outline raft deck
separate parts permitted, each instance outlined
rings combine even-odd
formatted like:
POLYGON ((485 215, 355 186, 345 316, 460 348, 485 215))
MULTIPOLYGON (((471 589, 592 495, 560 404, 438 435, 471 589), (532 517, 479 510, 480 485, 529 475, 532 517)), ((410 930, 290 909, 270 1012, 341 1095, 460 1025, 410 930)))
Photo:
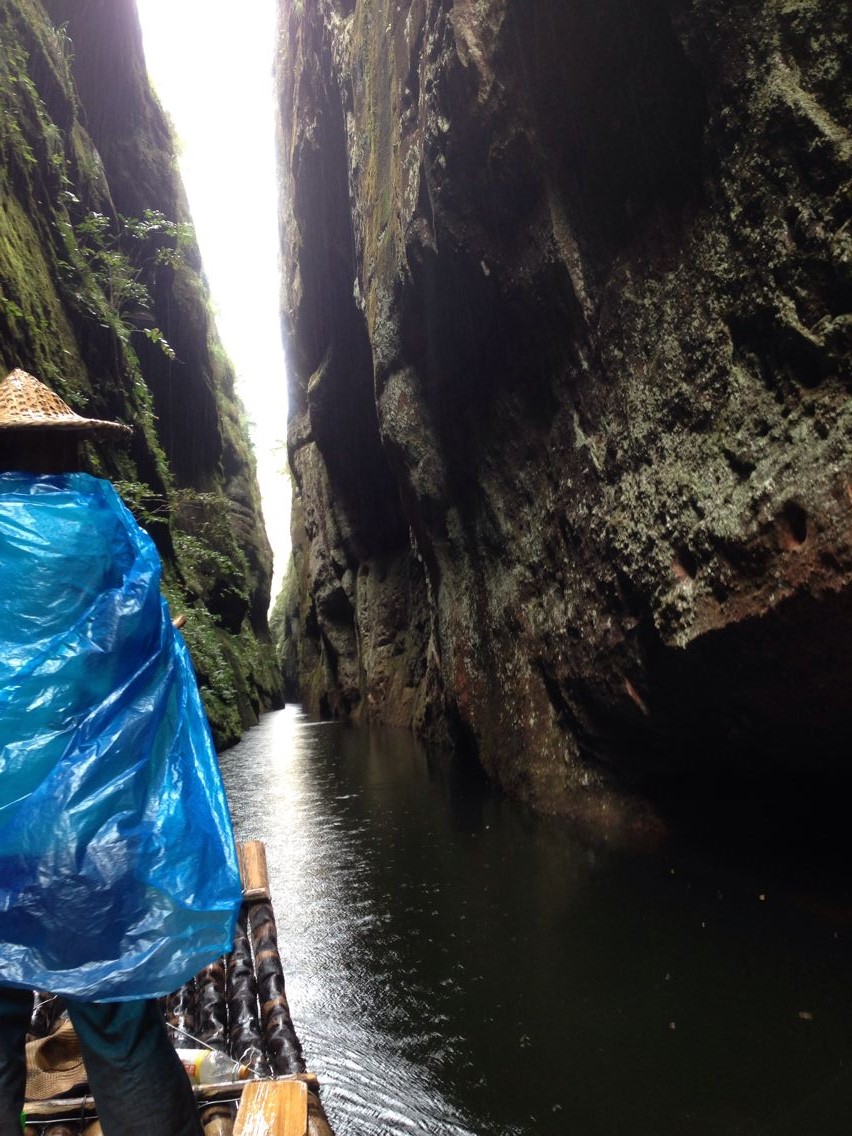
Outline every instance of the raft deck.
MULTIPOLYGON (((228 956, 204 968, 192 981, 162 1001, 169 1033, 176 1048, 208 1048, 224 1053, 248 1070, 248 1078, 193 1086, 205 1136, 334 1136, 319 1098, 319 1084, 316 1075, 306 1070, 302 1049, 290 1016, 269 888, 264 844, 254 840, 238 846, 244 900, 237 923, 233 949, 228 956)), ((96 1103, 89 1094, 26 1101, 26 1136, 101 1136, 96 1103)), ((41 1038, 52 1031, 61 1008, 61 1000, 45 995, 36 1001, 31 1034, 41 1038)))

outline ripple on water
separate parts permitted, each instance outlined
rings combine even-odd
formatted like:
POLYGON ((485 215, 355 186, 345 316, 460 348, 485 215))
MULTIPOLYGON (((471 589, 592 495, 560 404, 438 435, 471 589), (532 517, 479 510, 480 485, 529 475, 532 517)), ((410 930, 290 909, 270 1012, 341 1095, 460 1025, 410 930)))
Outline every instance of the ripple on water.
POLYGON ((845 1134, 852 1109, 852 1014, 845 926, 826 926, 784 904, 769 879, 732 876, 690 853, 675 862, 634 861, 576 844, 563 830, 531 822, 496 797, 460 782, 461 773, 426 756, 408 736, 310 723, 293 707, 268 716, 221 760, 238 838, 265 840, 291 1009, 310 1066, 321 1078, 325 1108, 338 1136, 717 1136, 759 1132, 845 1134))
MULTIPOLYGON (((261 839, 265 842, 291 1008, 308 1061, 321 1078, 324 1106, 338 1136, 397 1136, 432 1133, 444 1136, 477 1136, 430 1081, 424 1069, 406 1056, 406 1051, 422 1052, 423 1036, 416 1031, 423 1000, 406 982, 406 995, 400 999, 399 982, 415 975, 395 973, 400 955, 392 934, 387 935, 380 974, 367 961, 366 943, 393 920, 394 895, 375 896, 372 887, 375 853, 369 821, 354 819, 346 810, 361 797, 358 792, 334 792, 334 779, 311 762, 317 748, 335 733, 326 725, 309 724, 293 707, 266 718, 238 746, 222 755, 221 761, 238 839, 261 839)), ((438 1049, 438 1035, 426 1043, 438 1049)))
POLYGON ((341 1046, 338 1032, 312 1031, 305 1047, 327 1054, 322 1074, 324 1100, 336 1117, 337 1136, 367 1132, 392 1134, 413 1133, 439 1133, 449 1136, 476 1136, 433 1090, 420 1068, 406 1060, 401 1052, 383 1046, 384 1054, 377 1049, 375 1037, 350 1025, 347 1044, 341 1046))

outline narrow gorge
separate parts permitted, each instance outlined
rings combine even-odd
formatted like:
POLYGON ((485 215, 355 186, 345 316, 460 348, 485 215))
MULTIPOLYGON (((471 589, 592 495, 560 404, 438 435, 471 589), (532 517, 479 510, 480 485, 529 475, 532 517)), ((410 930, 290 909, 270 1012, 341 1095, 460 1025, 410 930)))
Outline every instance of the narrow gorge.
POLYGON ((289 454, 295 481, 293 570, 278 611, 288 676, 311 712, 402 726, 470 750, 497 784, 534 807, 607 830, 656 823, 632 801, 666 786, 767 784, 789 778, 830 784, 847 773, 852 612, 852 294, 850 25, 847 6, 788 0, 734 6, 717 0, 524 0, 297 0, 282 3, 278 65, 285 321, 290 385, 289 454))
POLYGON ((111 478, 159 544, 172 606, 189 614, 187 630, 218 744, 228 745, 287 693, 314 714, 400 726, 468 753, 513 797, 601 830, 658 824, 646 801, 718 786, 808 781, 828 800, 846 770, 852 614, 852 427, 849 25, 845 8, 804 0, 764 0, 748 7, 690 0, 524 0, 280 0, 277 63, 284 322, 290 402, 288 446, 294 485, 293 562, 273 618, 284 674, 267 630, 271 564, 246 424, 216 327, 176 162, 173 132, 148 82, 134 0, 0 0, 0 364, 36 373, 78 410, 135 424, 127 450, 89 452, 90 468, 111 478))
MULTIPOLYGON (((152 640, 181 614, 219 757, 194 706, 224 836, 243 845, 228 902, 239 926, 164 1004, 175 1039, 228 1051, 227 1082, 195 1087, 206 1136, 248 1131, 235 1106, 273 1081, 287 1094, 263 1121, 301 1133, 349 1136, 746 1136, 846 1136, 852 1104, 849 830, 852 652, 852 25, 846 0, 252 0, 248 7, 185 0, 0 0, 0 379, 17 367, 36 376, 80 415, 133 427, 85 438, 83 470, 111 482, 159 550, 168 613, 148 540, 152 640), (236 185, 236 210, 206 205, 146 66, 168 96, 189 96, 216 171, 205 186, 236 185), (208 215, 249 305, 226 319, 208 215), (277 554, 287 509, 292 482, 291 555, 277 554), (266 207, 272 230, 261 240, 247 222, 266 207)), ((160 879, 215 872, 221 854, 204 850, 205 819, 190 807, 174 840, 158 806, 124 811, 135 790, 121 771, 110 818, 80 809, 80 768, 104 803, 101 732, 86 707, 50 701, 58 664, 95 623, 117 642, 121 616, 68 617, 90 563, 113 565, 85 509, 51 595, 66 591, 59 645, 22 658, 8 649, 6 691, 7 806, 28 805, 5 822, 8 920, 26 922, 41 954, 46 913, 72 955, 91 926, 125 942, 122 911, 145 890, 143 953, 173 924, 160 879), (68 802, 50 813, 13 776, 32 769, 27 733, 55 741, 68 802), (23 868, 41 884, 54 871, 41 838, 54 839, 62 901, 35 904, 23 868), (119 866, 128 880, 83 911, 78 883, 119 866), (143 877, 133 849, 149 829, 162 875, 143 877), (79 818, 105 842, 70 844, 63 824, 79 818)), ((116 731, 141 779, 161 760, 137 740, 189 720, 179 693, 162 710, 134 678, 104 679, 95 638, 75 685, 113 705, 129 691, 140 726, 116 731)), ((25 465, 35 495, 75 462, 78 421, 68 439, 7 416, 6 463, 25 465)), ((49 606, 31 586, 40 556, 13 558, 19 544, 57 561, 44 523, 25 531, 9 500, 5 593, 28 601, 6 623, 25 632, 49 606)), ((82 1136, 103 1095, 29 1101, 29 1120, 82 1136)), ((194 796, 191 781, 169 765, 160 799, 194 796)), ((17 983, 62 993, 51 974, 17 983)), ((169 751, 192 765, 193 748, 181 739, 169 751)))
POLYGON ((90 469, 110 478, 156 542, 164 562, 166 591, 174 612, 187 614, 186 633, 218 745, 230 744, 267 709, 282 702, 281 680, 267 625, 272 559, 264 528, 247 428, 234 388, 234 373, 219 340, 180 177, 172 129, 148 82, 135 0, 0 0, 0 371, 21 367, 39 377, 77 410, 94 417, 117 418, 135 427, 130 446, 89 450, 90 469))

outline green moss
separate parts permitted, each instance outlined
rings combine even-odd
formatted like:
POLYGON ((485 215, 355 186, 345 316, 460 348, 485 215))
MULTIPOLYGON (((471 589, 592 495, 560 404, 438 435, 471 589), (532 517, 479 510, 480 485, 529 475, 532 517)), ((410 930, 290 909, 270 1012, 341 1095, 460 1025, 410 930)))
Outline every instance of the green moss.
POLYGON ((123 448, 87 443, 86 466, 99 476, 111 478, 135 515, 156 541, 164 563, 164 591, 173 609, 187 614, 186 634, 218 745, 230 744, 277 695, 279 683, 274 653, 254 632, 264 624, 255 610, 266 566, 261 555, 251 564, 230 522, 231 510, 222 486, 240 483, 248 525, 259 522, 260 512, 254 467, 241 410, 233 394, 233 372, 210 325, 208 292, 198 267, 198 252, 185 217, 167 218, 163 203, 182 201, 168 128, 142 75, 138 94, 146 110, 111 158, 104 149, 107 170, 83 125, 73 77, 73 46, 66 27, 53 27, 36 0, 0 0, 0 368, 22 366, 41 377, 79 412, 122 419, 134 425, 133 443, 123 448), (140 362, 147 338, 163 338, 151 318, 137 319, 164 278, 173 282, 163 302, 200 330, 192 341, 207 344, 200 368, 211 358, 223 451, 221 465, 197 471, 195 483, 179 490, 157 431, 170 423, 157 420, 148 373, 140 362), (133 181, 142 202, 136 218, 119 218, 110 191, 117 176, 133 181))
POLYGON ((234 668, 226 652, 222 633, 208 609, 201 602, 190 600, 183 584, 170 572, 164 579, 163 590, 173 615, 183 614, 188 619, 182 631, 193 660, 199 687, 217 745, 221 748, 236 741, 240 735, 242 725, 237 696, 234 668))
MULTIPOLYGON (((362 184, 358 197, 364 204, 365 264, 375 266, 371 274, 374 280, 391 279, 395 276, 403 244, 400 224, 395 205, 400 196, 401 171, 396 158, 399 145, 399 129, 398 84, 394 38, 386 30, 392 28, 396 15, 391 0, 365 0, 357 6, 353 31, 353 57, 356 61, 354 77, 357 136, 361 138, 364 150, 360 164, 362 184)), ((376 292, 368 285, 367 299, 368 315, 372 325, 376 315, 376 292)))
POLYGON ((177 564, 190 591, 200 596, 209 595, 213 588, 222 582, 238 598, 248 604, 248 583, 249 569, 245 554, 237 542, 229 518, 230 511, 229 502, 222 493, 203 493, 190 489, 180 489, 172 492, 171 511, 176 523, 173 532, 177 564))

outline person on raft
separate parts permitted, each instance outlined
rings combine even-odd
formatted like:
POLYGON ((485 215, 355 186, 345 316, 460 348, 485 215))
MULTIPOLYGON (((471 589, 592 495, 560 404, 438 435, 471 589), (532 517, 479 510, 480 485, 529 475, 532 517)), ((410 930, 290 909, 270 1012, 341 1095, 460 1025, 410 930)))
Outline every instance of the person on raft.
POLYGON ((150 537, 141 530, 109 482, 80 471, 80 441, 131 434, 128 426, 81 416, 34 376, 15 369, 0 385, 0 1136, 20 1136, 26 1077, 25 1044, 36 989, 63 996, 76 1032, 104 1136, 202 1136, 190 1083, 168 1037, 157 998, 176 989, 231 947, 241 894, 235 846, 216 757, 189 657, 160 593, 160 561, 150 537))

